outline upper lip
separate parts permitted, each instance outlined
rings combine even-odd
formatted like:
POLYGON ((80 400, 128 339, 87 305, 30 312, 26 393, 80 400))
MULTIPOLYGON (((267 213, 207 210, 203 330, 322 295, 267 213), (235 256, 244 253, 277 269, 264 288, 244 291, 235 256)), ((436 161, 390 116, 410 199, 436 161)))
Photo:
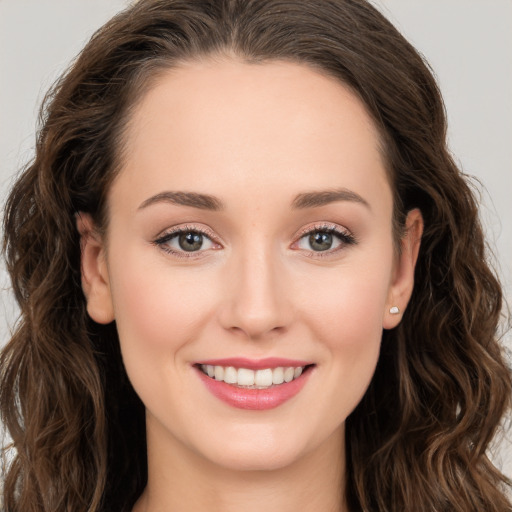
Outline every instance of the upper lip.
POLYGON ((313 364, 312 362, 308 361, 275 357, 270 357, 256 360, 242 357, 237 357, 233 358, 226 358, 202 360, 195 363, 197 365, 207 365, 228 367, 229 366, 237 368, 243 368, 255 370, 280 367, 303 367, 313 364))

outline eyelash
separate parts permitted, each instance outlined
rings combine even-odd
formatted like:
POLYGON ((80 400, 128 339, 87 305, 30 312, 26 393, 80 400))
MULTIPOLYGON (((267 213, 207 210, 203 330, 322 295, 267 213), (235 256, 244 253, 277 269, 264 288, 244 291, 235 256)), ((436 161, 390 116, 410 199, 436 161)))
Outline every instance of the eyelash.
POLYGON ((317 232, 335 235, 340 240, 340 245, 336 248, 323 251, 307 251, 308 256, 312 256, 320 259, 329 257, 346 247, 357 244, 357 241, 354 235, 347 230, 331 224, 322 223, 307 227, 298 234, 297 241, 293 243, 296 244, 306 236, 310 235, 317 232))
POLYGON ((177 251, 166 245, 169 241, 183 233, 196 233, 205 236, 212 241, 212 243, 219 245, 216 241, 215 236, 212 231, 202 227, 190 226, 187 225, 173 228, 160 237, 156 239, 153 243, 165 252, 179 258, 193 258, 197 257, 199 253, 205 251, 191 251, 188 255, 187 251, 177 251))
MULTIPOLYGON (((303 238, 316 232, 326 233, 334 235, 339 239, 340 245, 333 250, 329 249, 325 251, 307 251, 308 256, 312 256, 316 258, 323 258, 331 256, 336 253, 344 247, 357 244, 356 238, 349 232, 334 225, 326 224, 318 224, 306 228, 299 233, 297 240, 294 245, 300 242, 303 238)), ((171 248, 167 245, 169 241, 183 233, 195 233, 205 236, 214 244, 220 245, 216 240, 215 235, 209 230, 202 227, 192 226, 181 226, 172 229, 155 240, 153 244, 157 246, 162 250, 178 258, 197 258, 202 251, 190 251, 190 254, 183 250, 177 251, 171 248)))

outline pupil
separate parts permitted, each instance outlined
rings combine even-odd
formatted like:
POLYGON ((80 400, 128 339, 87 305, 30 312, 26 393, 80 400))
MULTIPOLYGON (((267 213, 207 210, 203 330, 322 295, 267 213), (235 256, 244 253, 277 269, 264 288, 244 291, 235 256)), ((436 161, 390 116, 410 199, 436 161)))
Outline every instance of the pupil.
POLYGON ((203 235, 199 233, 189 232, 180 235, 179 240, 179 244, 182 249, 189 252, 198 250, 201 248, 203 240, 203 235))
POLYGON ((330 233, 322 232, 317 232, 309 235, 309 241, 312 248, 317 251, 324 251, 330 249, 332 245, 332 236, 330 233))

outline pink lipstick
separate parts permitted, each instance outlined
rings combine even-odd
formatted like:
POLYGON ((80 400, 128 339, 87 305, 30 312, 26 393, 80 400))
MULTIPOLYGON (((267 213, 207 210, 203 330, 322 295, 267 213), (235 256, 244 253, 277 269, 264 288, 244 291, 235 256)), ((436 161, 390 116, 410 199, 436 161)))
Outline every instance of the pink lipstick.
POLYGON ((277 358, 269 358, 258 360, 252 360, 244 358, 225 358, 227 359, 204 360, 196 363, 194 367, 199 377, 209 391, 216 397, 231 406, 242 409, 255 410, 265 410, 277 407, 297 395, 305 385, 315 365, 308 361, 277 358))

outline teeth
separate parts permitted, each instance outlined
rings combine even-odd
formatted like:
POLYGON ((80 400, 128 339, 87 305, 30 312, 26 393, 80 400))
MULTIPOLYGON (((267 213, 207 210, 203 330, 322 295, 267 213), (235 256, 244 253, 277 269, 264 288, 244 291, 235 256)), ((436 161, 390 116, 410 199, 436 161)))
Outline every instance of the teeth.
POLYGON ((272 385, 273 379, 272 375, 273 373, 272 369, 264 369, 262 370, 257 370, 255 374, 255 385, 261 387, 268 387, 272 385))
POLYGON ((224 382, 231 384, 237 383, 237 370, 233 367, 226 367, 224 373, 224 382))
POLYGON ((238 369, 237 379, 237 383, 240 385, 245 386, 251 386, 255 384, 255 372, 252 370, 243 368, 239 368, 241 369, 238 369))
POLYGON ((282 384, 284 381, 284 368, 280 367, 273 369, 272 376, 272 383, 278 385, 278 384, 282 384))
POLYGON ((215 366, 214 369, 214 374, 215 380, 224 380, 224 368, 221 366, 215 366))
POLYGON ((229 384, 233 384, 238 386, 255 388, 259 389, 281 384, 284 382, 288 383, 297 378, 302 374, 304 367, 281 367, 253 370, 245 368, 241 368, 206 365, 201 365, 202 371, 210 377, 216 380, 223 381, 229 384))

